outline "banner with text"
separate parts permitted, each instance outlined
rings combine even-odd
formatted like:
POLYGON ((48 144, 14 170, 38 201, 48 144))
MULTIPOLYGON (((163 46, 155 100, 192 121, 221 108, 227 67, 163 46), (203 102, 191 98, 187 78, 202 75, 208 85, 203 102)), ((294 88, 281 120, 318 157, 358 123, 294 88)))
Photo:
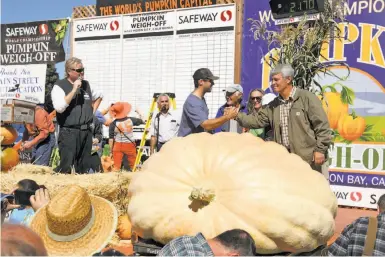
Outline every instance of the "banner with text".
POLYGON ((96 0, 96 16, 103 16, 125 14, 158 11, 165 10, 169 10, 181 8, 203 7, 206 6, 215 5, 218 0, 96 0))
POLYGON ((219 7, 214 7, 202 8, 195 10, 191 9, 187 10, 181 10, 177 12, 177 30, 196 30, 196 33, 203 32, 219 30, 218 31, 226 30, 230 29, 230 30, 234 29, 235 23, 235 16, 236 14, 234 8, 226 6, 219 7))
POLYGON ((123 31, 125 33, 154 33, 171 32, 171 36, 175 28, 176 16, 176 12, 172 11, 165 12, 160 12, 123 16, 123 22, 124 26, 123 31))
POLYGON ((47 64, 30 64, 28 65, 20 65, 2 66, 0 69, 0 99, 17 99, 29 101, 37 103, 44 103, 45 99, 45 94, 46 74, 47 64))
POLYGON ((33 22, 10 24, 1 24, 1 64, 4 65, 40 64, 55 63, 61 62, 65 60, 65 54, 63 46, 63 42, 65 37, 68 25, 68 19, 62 19, 60 20, 50 20, 33 22))
POLYGON ((104 18, 88 19, 84 19, 76 20, 73 24, 73 35, 76 41, 82 37, 84 41, 91 37, 110 38, 108 39, 119 38, 122 32, 122 17, 102 17, 104 18))
MULTIPOLYGON (((328 114, 331 126, 337 135, 334 148, 330 152, 331 159, 330 174, 330 182, 334 191, 353 192, 361 192, 366 194, 385 193, 385 60, 383 50, 385 46, 385 0, 372 1, 366 0, 353 0, 346 4, 344 10, 350 23, 340 23, 339 27, 343 34, 347 35, 345 40, 338 40, 324 44, 322 53, 330 62, 339 61, 348 63, 351 68, 350 76, 345 81, 339 81, 334 77, 320 75, 318 82, 323 86, 333 87, 336 91, 329 92, 327 97, 331 108, 328 114), (349 88, 353 95, 353 101, 348 105, 342 100, 341 87, 349 88), (347 115, 353 116, 345 119, 340 127, 333 125, 336 115, 343 117, 347 115)), ((268 1, 245 0, 244 27, 242 46, 242 70, 241 83, 247 96, 253 88, 261 88, 270 93, 270 66, 261 60, 269 55, 267 43, 262 40, 255 40, 251 27, 251 19, 269 22, 266 29, 277 30, 268 1)), ((339 204, 344 205, 377 208, 369 199, 361 202, 349 197, 345 199, 339 198, 339 204)), ((341 67, 334 67, 333 72, 341 77, 346 76, 346 70, 341 67)))

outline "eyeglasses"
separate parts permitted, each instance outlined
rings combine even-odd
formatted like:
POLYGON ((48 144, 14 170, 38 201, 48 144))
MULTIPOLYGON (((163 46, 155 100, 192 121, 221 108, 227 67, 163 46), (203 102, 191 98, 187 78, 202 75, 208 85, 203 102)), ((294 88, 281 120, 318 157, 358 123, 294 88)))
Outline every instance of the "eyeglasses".
POLYGON ((262 97, 251 97, 250 99, 254 101, 261 102, 262 101, 262 97))
POLYGON ((70 69, 79 73, 80 73, 84 72, 84 68, 79 68, 81 69, 70 69))
POLYGON ((225 91, 225 93, 224 91, 225 97, 230 97, 234 94, 236 93, 234 92, 229 92, 225 91))

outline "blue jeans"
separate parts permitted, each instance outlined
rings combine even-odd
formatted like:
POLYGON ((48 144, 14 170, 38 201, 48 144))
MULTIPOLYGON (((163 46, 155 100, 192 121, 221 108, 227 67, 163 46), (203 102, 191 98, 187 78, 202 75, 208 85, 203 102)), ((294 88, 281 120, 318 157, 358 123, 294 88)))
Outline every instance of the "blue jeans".
POLYGON ((53 148, 54 148, 56 142, 54 133, 50 133, 48 137, 44 140, 32 148, 32 163, 38 165, 49 166, 49 164, 53 148))

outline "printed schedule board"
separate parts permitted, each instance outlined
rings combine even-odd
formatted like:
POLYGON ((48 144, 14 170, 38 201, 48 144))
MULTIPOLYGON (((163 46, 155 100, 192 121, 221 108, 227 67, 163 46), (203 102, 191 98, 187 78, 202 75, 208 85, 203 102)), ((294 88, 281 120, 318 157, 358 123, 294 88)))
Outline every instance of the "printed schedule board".
POLYGON ((111 102, 127 101, 147 115, 154 93, 170 92, 176 94, 177 109, 181 109, 186 98, 194 89, 192 75, 198 68, 208 68, 220 78, 215 84, 211 93, 205 95, 210 112, 210 117, 215 117, 217 110, 225 101, 223 90, 234 81, 235 28, 236 12, 235 4, 186 9, 103 17, 75 20, 73 26, 73 55, 83 60, 85 68, 85 79, 89 80, 92 87, 103 92, 104 98, 101 107, 107 107, 111 102))

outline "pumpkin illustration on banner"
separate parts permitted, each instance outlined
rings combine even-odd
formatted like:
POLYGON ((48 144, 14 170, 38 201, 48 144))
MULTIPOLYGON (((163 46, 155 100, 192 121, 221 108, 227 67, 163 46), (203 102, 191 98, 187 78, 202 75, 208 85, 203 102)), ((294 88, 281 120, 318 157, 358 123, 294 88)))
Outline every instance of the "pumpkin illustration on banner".
POLYGON ((179 236, 194 235, 200 231, 208 240, 227 230, 234 229, 245 229, 254 239, 259 253, 266 254, 287 251, 293 252, 314 250, 317 246, 325 244, 333 236, 335 227, 334 220, 337 210, 337 200, 324 176, 314 170, 297 155, 288 153, 284 147, 274 142, 266 142, 250 134, 224 133, 213 134, 200 133, 181 138, 174 138, 144 163, 142 170, 134 174, 129 186, 130 201, 127 212, 134 232, 144 238, 149 238, 164 244, 179 236), (236 151, 241 145, 242 151, 236 151))
POLYGON ((341 95, 340 93, 332 92, 328 92, 324 93, 324 99, 322 100, 322 104, 323 108, 327 115, 330 126, 333 130, 338 128, 338 122, 341 116, 342 116, 347 113, 348 113, 348 104, 344 104, 341 100, 341 95))
POLYGON ((352 104, 355 96, 353 91, 347 87, 343 85, 339 83, 334 83, 336 84, 324 86, 322 89, 323 91, 323 98, 320 96, 318 96, 322 103, 323 108, 327 115, 330 126, 333 130, 338 128, 338 123, 341 117, 348 113, 349 104, 352 104), (341 92, 337 92, 335 86, 340 84, 342 88, 341 92), (326 89, 330 89, 330 92, 325 92, 326 89))
POLYGON ((366 127, 366 123, 364 118, 356 115, 354 111, 349 115, 343 115, 340 119, 338 125, 338 132, 343 139, 350 141, 354 141, 358 139, 362 136, 365 131, 366 127))
POLYGON ((13 144, 16 140, 18 136, 18 134, 15 128, 11 126, 7 125, 9 126, 1 126, 0 129, 0 137, 2 138, 1 145, 9 145, 13 144))

